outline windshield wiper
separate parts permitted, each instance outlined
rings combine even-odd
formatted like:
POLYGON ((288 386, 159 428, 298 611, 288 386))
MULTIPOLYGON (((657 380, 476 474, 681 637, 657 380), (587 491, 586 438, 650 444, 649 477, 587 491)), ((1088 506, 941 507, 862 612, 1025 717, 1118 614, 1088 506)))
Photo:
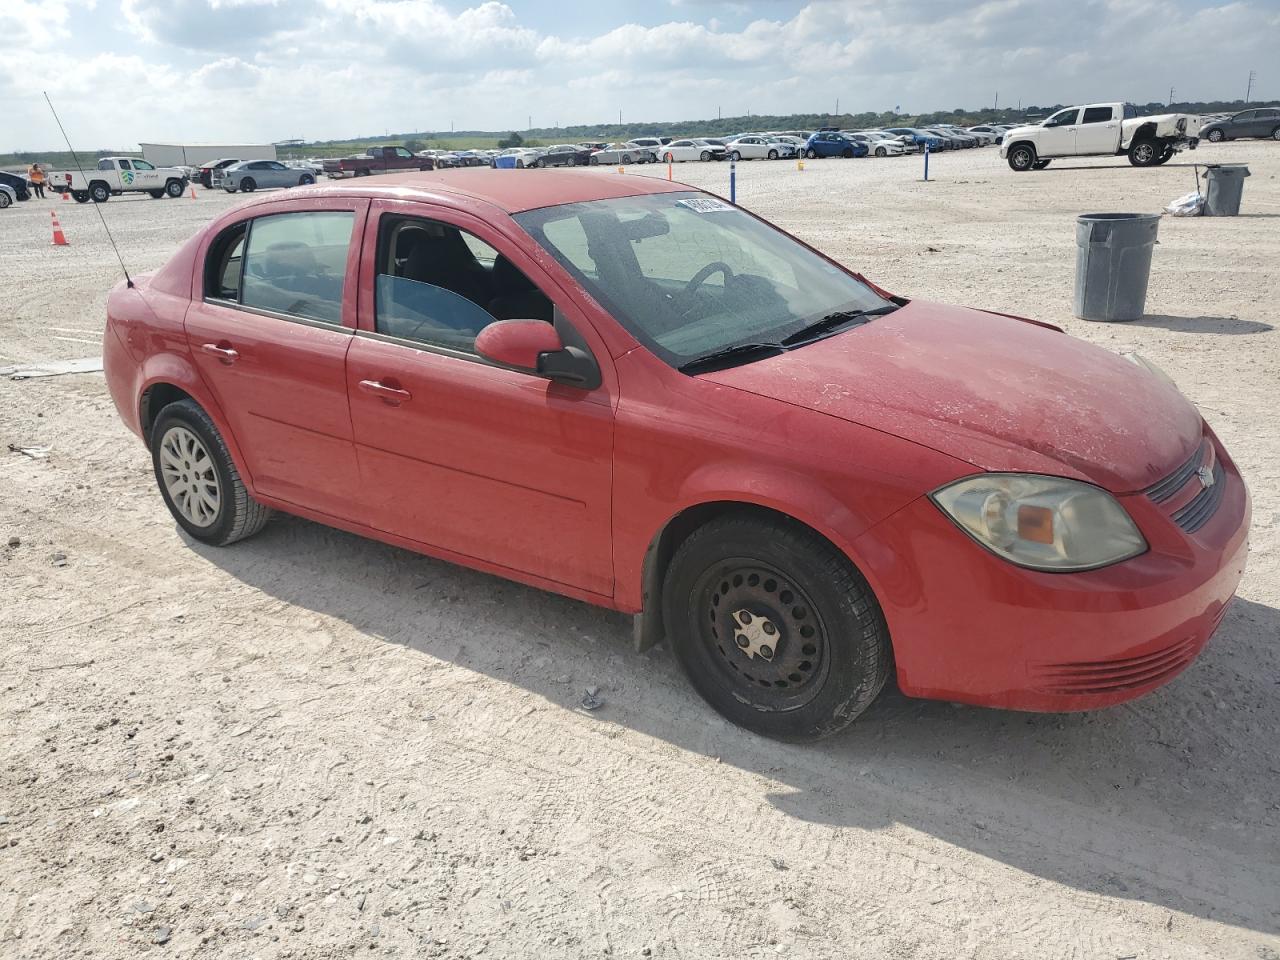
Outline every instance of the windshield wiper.
POLYGON ((856 325, 868 322, 871 318, 889 313, 900 308, 895 304, 888 304, 882 307, 859 311, 838 311, 830 313, 783 338, 781 344, 788 347, 807 342, 826 332, 848 325, 856 325))
POLYGON ((785 352, 785 348, 782 344, 774 342, 753 342, 736 344, 693 359, 680 365, 677 369, 685 373, 695 373, 737 365, 737 363, 785 352))

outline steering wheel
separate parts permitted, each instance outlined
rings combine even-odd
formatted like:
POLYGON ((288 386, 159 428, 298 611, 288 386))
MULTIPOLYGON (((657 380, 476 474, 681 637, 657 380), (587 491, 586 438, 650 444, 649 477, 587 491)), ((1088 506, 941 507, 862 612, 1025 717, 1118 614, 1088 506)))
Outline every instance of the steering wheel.
POLYGON ((691 298, 705 281, 714 273, 719 272, 723 274, 726 285, 734 276, 732 269, 725 263, 721 261, 713 261, 702 268, 689 280, 681 296, 691 298))

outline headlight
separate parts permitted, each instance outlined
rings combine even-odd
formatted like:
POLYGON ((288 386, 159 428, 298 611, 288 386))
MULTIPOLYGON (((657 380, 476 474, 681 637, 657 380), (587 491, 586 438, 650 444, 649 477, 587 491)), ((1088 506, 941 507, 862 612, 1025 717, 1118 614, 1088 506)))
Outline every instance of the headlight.
POLYGON ((1160 368, 1148 359, 1135 352, 1121 354, 1123 358, 1138 366, 1166 384, 1178 389, 1176 382, 1160 368))
POLYGON ((993 473, 966 478, 935 491, 930 498, 973 539, 1002 558, 1026 568, 1055 572, 1082 571, 1116 563, 1145 552, 1148 544, 1121 505, 1108 492, 1087 483, 1042 475, 993 473))

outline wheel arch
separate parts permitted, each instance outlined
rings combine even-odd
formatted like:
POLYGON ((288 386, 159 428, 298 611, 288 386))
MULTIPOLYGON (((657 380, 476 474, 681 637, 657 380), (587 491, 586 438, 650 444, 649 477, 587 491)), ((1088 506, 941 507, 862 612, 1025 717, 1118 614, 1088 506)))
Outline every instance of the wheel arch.
POLYGON ((1127 149, 1139 140, 1148 138, 1155 139, 1164 139, 1157 137, 1157 125, 1153 122, 1148 122, 1140 125, 1135 129, 1126 142, 1121 145, 1127 149))
POLYGON ((1011 153, 1016 149, 1022 147, 1027 147, 1031 149, 1034 154, 1038 157, 1038 150, 1034 141, 1025 139, 1015 141, 1006 146, 1006 156, 1011 153))
POLYGON ((766 504, 746 499, 719 498, 706 500, 686 506, 668 518, 652 537, 645 552, 640 573, 640 613, 634 617, 634 638, 636 649, 642 651, 662 641, 665 636, 661 607, 663 586, 672 559, 682 543, 697 530, 713 521, 729 515, 746 516, 781 522, 803 529, 823 539, 857 567, 848 550, 832 532, 824 530, 821 524, 766 504))
POLYGON ((152 429, 159 412, 167 405, 188 398, 200 407, 215 424, 239 473, 251 492, 254 488, 253 479, 233 433, 220 407, 206 388, 198 373, 188 363, 173 355, 153 357, 146 365, 137 399, 137 413, 142 439, 150 447, 152 429))

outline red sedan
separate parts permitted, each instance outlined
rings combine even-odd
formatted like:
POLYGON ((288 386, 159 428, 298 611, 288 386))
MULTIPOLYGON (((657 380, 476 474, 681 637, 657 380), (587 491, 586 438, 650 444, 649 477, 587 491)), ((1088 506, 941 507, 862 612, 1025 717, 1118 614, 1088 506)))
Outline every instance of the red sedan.
POLYGON ((457 170, 301 190, 241 205, 199 232, 158 272, 111 291, 104 349, 108 383, 123 421, 151 447, 159 490, 179 525, 194 538, 221 546, 257 533, 276 509, 635 615, 640 644, 666 639, 698 692, 732 721, 772 737, 814 739, 846 726, 874 699, 892 672, 907 695, 1051 712, 1113 705, 1159 687, 1192 663, 1219 623, 1244 569, 1251 502, 1234 462, 1191 403, 1150 363, 1105 352, 1044 323, 892 295, 744 210, 678 183, 584 172, 457 170))

